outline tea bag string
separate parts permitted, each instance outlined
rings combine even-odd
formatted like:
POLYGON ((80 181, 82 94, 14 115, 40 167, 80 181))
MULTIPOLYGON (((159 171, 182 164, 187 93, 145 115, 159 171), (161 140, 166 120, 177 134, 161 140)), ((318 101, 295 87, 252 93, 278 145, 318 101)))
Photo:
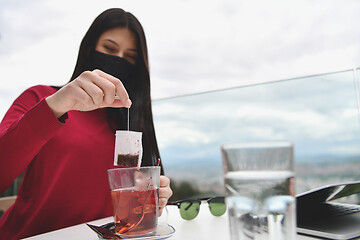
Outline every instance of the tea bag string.
POLYGON ((129 119, 129 112, 130 108, 128 108, 127 121, 127 131, 129 131, 130 124, 129 119))

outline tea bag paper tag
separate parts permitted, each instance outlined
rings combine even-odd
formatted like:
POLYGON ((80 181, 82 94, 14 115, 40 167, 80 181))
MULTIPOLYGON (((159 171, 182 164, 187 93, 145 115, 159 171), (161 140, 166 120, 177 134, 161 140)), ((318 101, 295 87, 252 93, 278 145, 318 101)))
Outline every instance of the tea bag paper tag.
POLYGON ((122 131, 118 130, 120 131, 116 131, 115 145, 114 162, 114 166, 135 167, 140 167, 141 165, 143 151, 142 144, 142 132, 128 131, 122 131))

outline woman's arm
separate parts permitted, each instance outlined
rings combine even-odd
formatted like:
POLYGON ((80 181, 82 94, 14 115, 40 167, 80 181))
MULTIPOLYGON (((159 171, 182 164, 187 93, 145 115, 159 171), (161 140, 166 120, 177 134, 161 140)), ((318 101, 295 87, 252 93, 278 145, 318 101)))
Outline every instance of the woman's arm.
POLYGON ((64 125, 55 116, 47 104, 44 98, 53 93, 55 89, 45 86, 36 86, 27 90, 16 99, 5 115, 0 125, 0 192, 4 191, 25 169, 35 157, 45 143, 54 136, 54 134, 64 125))
POLYGON ((106 73, 99 70, 86 71, 81 74, 75 79, 57 91, 51 87, 43 86, 38 86, 31 88, 26 91, 15 101, 6 114, 0 125, 0 192, 4 191, 22 171, 26 168, 39 152, 46 142, 50 140, 62 125, 59 119, 67 112, 71 110, 85 111, 89 111, 105 107, 131 107, 131 101, 125 88, 120 80, 106 73))

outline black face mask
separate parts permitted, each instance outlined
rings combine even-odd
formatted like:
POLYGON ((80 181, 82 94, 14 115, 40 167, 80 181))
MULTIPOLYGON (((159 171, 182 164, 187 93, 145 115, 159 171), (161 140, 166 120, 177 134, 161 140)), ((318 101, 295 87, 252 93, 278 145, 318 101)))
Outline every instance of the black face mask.
POLYGON ((93 57, 91 66, 91 70, 98 69, 111 75, 117 78, 122 82, 130 97, 135 96, 136 88, 141 88, 140 83, 136 82, 135 73, 137 72, 135 71, 136 67, 123 58, 95 51, 93 57))

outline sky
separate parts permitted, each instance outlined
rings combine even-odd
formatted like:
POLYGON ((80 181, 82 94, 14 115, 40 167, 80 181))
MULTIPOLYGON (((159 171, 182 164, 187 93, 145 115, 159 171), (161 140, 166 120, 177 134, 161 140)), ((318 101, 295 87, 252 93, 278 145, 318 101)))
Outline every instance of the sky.
POLYGON ((162 157, 167 160, 165 164, 170 163, 180 165, 185 163, 212 164, 221 165, 220 146, 229 143, 253 141, 291 141, 294 145, 296 162, 317 163, 323 162, 360 161, 360 117, 354 85, 353 72, 350 70, 341 72, 274 82, 205 93, 178 97, 154 101, 154 118, 158 142, 162 157))
POLYGON ((270 1, 262 0, 130 0, 108 0, 104 1, 92 0, 31 0, 0 1, 0 118, 15 98, 28 87, 39 84, 54 85, 62 85, 68 81, 73 71, 81 39, 96 16, 108 8, 119 7, 131 12, 139 19, 144 28, 148 44, 150 66, 152 98, 157 99, 232 87, 250 83, 263 82, 355 68, 360 66, 360 2, 356 0, 341 1, 337 0, 297 0, 293 1, 279 0, 270 1))

